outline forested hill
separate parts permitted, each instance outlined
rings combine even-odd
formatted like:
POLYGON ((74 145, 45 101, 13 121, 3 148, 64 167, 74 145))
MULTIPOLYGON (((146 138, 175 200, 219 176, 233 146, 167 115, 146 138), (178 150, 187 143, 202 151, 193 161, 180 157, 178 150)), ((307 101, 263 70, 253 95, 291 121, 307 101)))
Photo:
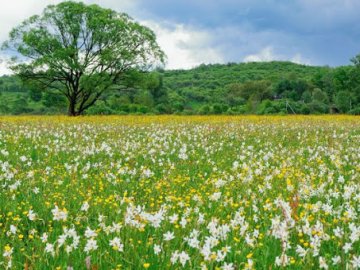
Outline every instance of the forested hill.
MULTIPOLYGON (((98 101, 95 106, 88 110, 87 114, 165 113, 192 114, 235 114, 252 113, 261 114, 294 113, 304 114, 315 113, 360 113, 360 80, 359 69, 353 66, 345 66, 336 68, 307 66, 288 62, 265 62, 263 63, 237 63, 204 65, 188 70, 161 70, 145 75, 140 78, 136 77, 141 83, 134 83, 121 91, 115 90, 98 101)), ((0 114, 19 114, 24 113, 37 114, 66 113, 66 99, 54 92, 41 92, 34 89, 30 90, 14 77, 0 77, 0 114)))
POLYGON ((320 67, 301 65, 290 62, 263 62, 241 63, 218 64, 200 65, 200 66, 190 70, 170 70, 165 72, 165 76, 164 83, 166 87, 174 88, 198 87, 204 89, 212 89, 226 86, 233 83, 244 83, 249 81, 268 80, 275 82, 285 79, 294 78, 307 80, 311 80, 317 73, 325 72, 330 69, 327 67, 320 67))

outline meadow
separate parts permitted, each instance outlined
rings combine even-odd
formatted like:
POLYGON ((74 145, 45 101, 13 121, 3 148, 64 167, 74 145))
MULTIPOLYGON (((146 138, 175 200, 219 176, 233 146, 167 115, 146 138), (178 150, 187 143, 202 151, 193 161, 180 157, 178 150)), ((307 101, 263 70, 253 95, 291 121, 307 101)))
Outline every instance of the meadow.
POLYGON ((224 269, 360 269, 360 117, 340 116, 114 116, 79 117, 73 118, 59 116, 19 117, 0 117, 0 269, 224 269))

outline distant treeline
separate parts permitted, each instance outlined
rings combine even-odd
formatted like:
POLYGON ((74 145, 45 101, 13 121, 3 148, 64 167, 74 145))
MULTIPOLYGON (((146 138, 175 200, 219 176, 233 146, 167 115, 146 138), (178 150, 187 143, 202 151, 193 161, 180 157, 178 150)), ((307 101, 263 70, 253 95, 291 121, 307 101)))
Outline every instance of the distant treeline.
MULTIPOLYGON (((286 62, 269 62, 265 63, 254 63, 202 65, 190 70, 157 70, 150 73, 134 76, 133 82, 120 89, 115 89, 97 101, 95 105, 87 110, 86 114, 295 114, 314 114, 339 113, 360 114, 360 71, 358 66, 344 66, 335 68, 307 66, 286 62)), ((67 113, 66 99, 61 95, 55 92, 47 91, 42 92, 22 84, 20 80, 13 76, 2 76, 0 80, 0 114, 52 114, 67 113)))

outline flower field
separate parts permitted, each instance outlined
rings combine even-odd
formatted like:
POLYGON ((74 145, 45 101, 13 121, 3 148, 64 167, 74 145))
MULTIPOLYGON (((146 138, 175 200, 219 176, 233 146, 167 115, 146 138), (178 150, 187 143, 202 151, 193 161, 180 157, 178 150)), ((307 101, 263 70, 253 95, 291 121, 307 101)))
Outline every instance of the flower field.
POLYGON ((279 116, 273 117, 171 116, 67 117, 0 117, 0 269, 256 269, 360 269, 360 118, 348 116, 279 116))

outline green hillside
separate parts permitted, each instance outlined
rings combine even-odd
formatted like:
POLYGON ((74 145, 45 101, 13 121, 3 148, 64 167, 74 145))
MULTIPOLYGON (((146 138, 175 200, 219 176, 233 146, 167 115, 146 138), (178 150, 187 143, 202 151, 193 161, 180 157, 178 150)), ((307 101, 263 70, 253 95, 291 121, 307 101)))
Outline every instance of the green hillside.
MULTIPOLYGON (((87 114, 162 113, 193 114, 237 114, 248 113, 265 114, 288 113, 358 113, 360 106, 360 79, 358 67, 350 66, 332 68, 301 65, 289 62, 281 62, 276 61, 260 63, 237 63, 204 65, 188 70, 158 70, 154 72, 135 76, 132 83, 108 94, 98 101, 96 105, 88 110, 87 114)), ((39 114, 66 113, 66 101, 56 93, 40 92, 35 89, 30 90, 14 77, 0 77, 0 113, 5 114, 34 113, 39 114)))
POLYGON ((252 63, 242 63, 238 64, 234 63, 230 63, 225 65, 220 64, 202 65, 191 70, 178 70, 166 71, 164 76, 165 78, 164 82, 165 86, 182 88, 190 86, 208 89, 220 87, 224 87, 229 84, 234 83, 243 83, 248 81, 265 80, 269 80, 274 82, 293 77, 309 80, 316 74, 322 71, 326 71, 330 69, 326 67, 317 67, 301 65, 290 62, 264 62, 262 63, 254 62, 252 63))

